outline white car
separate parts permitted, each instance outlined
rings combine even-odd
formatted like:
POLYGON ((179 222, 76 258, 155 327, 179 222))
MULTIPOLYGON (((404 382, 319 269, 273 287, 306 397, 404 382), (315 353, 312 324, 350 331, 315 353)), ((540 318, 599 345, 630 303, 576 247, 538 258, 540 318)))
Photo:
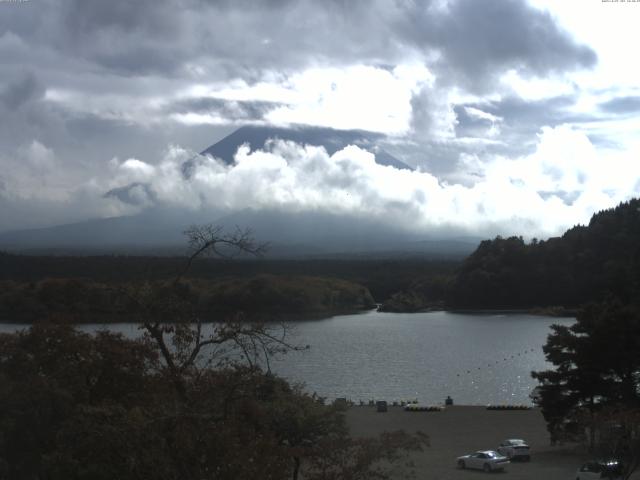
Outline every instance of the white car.
POLYGON ((576 471, 576 480, 593 480, 598 479, 619 480, 623 480, 623 468, 621 463, 616 460, 611 460, 607 461, 592 461, 584 464, 576 471))
POLYGON ((510 459, 521 459, 526 461, 530 461, 530 447, 524 440, 520 439, 508 439, 503 441, 497 449, 498 453, 507 457, 510 459))
POLYGON ((481 469, 486 472, 490 472, 496 470, 503 470, 505 466, 510 463, 508 458, 499 454, 495 451, 487 450, 485 451, 478 451, 472 454, 462 456, 457 458, 457 466, 462 469, 467 468, 472 468, 481 469))

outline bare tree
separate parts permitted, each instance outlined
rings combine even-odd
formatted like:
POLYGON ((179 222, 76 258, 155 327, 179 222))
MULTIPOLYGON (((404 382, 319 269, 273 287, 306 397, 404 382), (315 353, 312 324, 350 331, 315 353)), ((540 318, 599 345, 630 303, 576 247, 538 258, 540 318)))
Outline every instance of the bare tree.
MULTIPOLYGON (((185 266, 170 282, 143 283, 130 295, 138 307, 139 321, 147 339, 159 350, 164 366, 163 373, 168 375, 176 393, 176 405, 162 411, 162 415, 153 417, 151 421, 168 425, 168 431, 179 432, 183 426, 189 434, 176 440, 171 435, 169 452, 177 452, 175 462, 183 468, 185 443, 195 442, 193 449, 214 466, 221 469, 215 450, 208 447, 207 438, 229 438, 219 446, 233 443, 235 436, 248 429, 268 433, 276 444, 268 447, 274 450, 262 455, 262 465, 252 477, 279 478, 266 475, 264 468, 275 468, 280 462, 290 478, 299 479, 304 465, 304 478, 323 480, 352 480, 370 478, 388 479, 410 452, 419 451, 429 443, 425 435, 410 435, 400 432, 384 435, 377 439, 350 439, 342 411, 324 405, 323 399, 303 392, 300 388, 270 374, 270 358, 274 355, 303 348, 288 342, 286 326, 249 322, 238 312, 217 323, 204 323, 198 313, 197 300, 185 278, 197 258, 207 255, 229 258, 245 255, 261 255, 267 246, 255 243, 249 231, 239 229, 227 236, 220 227, 208 225, 189 228, 186 232, 190 248, 185 266)), ((249 451, 241 450, 246 457, 222 464, 231 470, 234 465, 241 470, 246 468, 249 451)), ((211 476, 211 471, 192 462, 186 466, 211 476)), ((226 478, 216 469, 214 478, 226 478)), ((402 475, 409 479, 409 470, 402 475)))
POLYGON ((268 247, 267 243, 257 243, 254 239, 250 229, 240 229, 237 225, 234 232, 229 234, 225 233, 222 226, 209 224, 207 225, 193 225, 184 231, 189 245, 189 253, 187 261, 183 269, 176 277, 174 281, 177 284, 190 269, 194 260, 199 257, 208 255, 212 255, 222 258, 233 258, 239 255, 244 254, 255 256, 262 256, 266 251, 268 247))
POLYGON ((186 395, 186 377, 197 376, 205 368, 227 366, 231 363, 242 362, 252 368, 263 366, 270 372, 270 357, 292 350, 303 349, 288 342, 286 324, 268 325, 264 323, 247 322, 240 312, 227 316, 222 322, 205 324, 200 317, 197 306, 197 300, 184 280, 196 259, 209 255, 222 258, 232 258, 242 255, 261 256, 266 250, 267 244, 255 243, 250 230, 237 229, 228 235, 222 227, 213 225, 190 226, 185 232, 189 247, 189 253, 184 266, 170 282, 145 282, 127 295, 136 305, 140 324, 146 335, 157 347, 178 394, 183 399, 186 395))

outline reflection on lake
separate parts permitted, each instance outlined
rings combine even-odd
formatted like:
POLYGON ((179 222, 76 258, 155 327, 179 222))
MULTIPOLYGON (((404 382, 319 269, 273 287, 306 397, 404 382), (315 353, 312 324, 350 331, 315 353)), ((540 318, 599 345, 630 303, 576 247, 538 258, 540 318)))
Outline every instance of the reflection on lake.
MULTIPOLYGON (((329 319, 289 323, 291 341, 300 345, 310 345, 310 350, 289 353, 272 362, 272 370, 290 380, 305 383, 308 390, 330 398, 346 397, 355 401, 375 399, 397 400, 415 398, 425 403, 442 403, 448 394, 459 404, 529 403, 528 395, 536 384, 530 376, 530 371, 548 368, 542 351, 551 323, 570 325, 575 319, 542 317, 523 314, 484 315, 435 312, 412 314, 383 313, 373 311, 361 314, 337 316, 329 319)), ((140 334, 136 324, 113 324, 105 327, 132 337, 140 334)), ((25 326, 0 323, 0 331, 11 331, 25 326)), ((94 331, 103 325, 81 325, 83 331, 94 331)))

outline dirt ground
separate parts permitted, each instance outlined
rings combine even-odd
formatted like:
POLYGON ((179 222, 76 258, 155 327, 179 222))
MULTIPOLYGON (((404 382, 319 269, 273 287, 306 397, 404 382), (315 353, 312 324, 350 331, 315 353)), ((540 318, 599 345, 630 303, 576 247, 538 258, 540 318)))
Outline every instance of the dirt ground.
POLYGON ((353 436, 369 436, 401 429, 407 432, 421 431, 429 435, 431 446, 426 448, 424 452, 413 455, 418 479, 433 480, 478 479, 489 475, 495 478, 554 480, 575 480, 576 469, 589 457, 578 445, 551 446, 542 415, 538 409, 519 411, 494 411, 478 406, 452 406, 441 412, 406 412, 400 407, 390 407, 387 413, 377 413, 375 407, 355 406, 347 411, 347 421, 353 436), (496 449, 501 441, 507 438, 523 438, 530 444, 532 457, 530 462, 511 462, 504 471, 487 474, 479 470, 461 470, 456 468, 456 457, 479 450, 496 449))

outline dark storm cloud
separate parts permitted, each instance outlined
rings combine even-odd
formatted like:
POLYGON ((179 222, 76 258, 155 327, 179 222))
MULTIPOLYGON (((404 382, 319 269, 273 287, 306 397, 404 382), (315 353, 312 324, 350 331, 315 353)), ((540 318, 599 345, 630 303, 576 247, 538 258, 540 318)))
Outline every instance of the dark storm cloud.
POLYGON ((8 84, 5 88, 0 91, 0 101, 4 106, 10 110, 14 110, 26 103, 41 98, 44 93, 44 89, 33 73, 26 73, 14 81, 8 84))
POLYGON ((217 98, 191 98, 178 101, 171 104, 166 108, 166 113, 179 113, 184 114, 192 112, 202 114, 209 114, 224 118, 231 122, 242 120, 249 121, 262 120, 266 113, 283 104, 275 102, 253 101, 244 101, 228 100, 217 98))
MULTIPOLYGON (((18 152, 35 141, 52 151, 57 160, 56 169, 87 181, 108 177, 111 163, 134 157, 155 166, 169 143, 200 151, 232 131, 236 123, 258 121, 279 104, 251 100, 252 91, 237 102, 199 97, 225 87, 247 91, 245 87, 263 83, 286 90, 306 68, 372 66, 392 73, 397 66, 416 63, 427 67, 438 78, 434 87, 416 89, 411 104, 411 139, 386 149, 411 164, 425 166, 436 174, 450 172, 457 167, 461 154, 481 153, 508 147, 459 143, 455 136, 481 137, 483 122, 452 110, 447 95, 449 87, 459 87, 462 92, 493 93, 505 87, 492 81, 513 68, 523 77, 556 73, 594 65, 596 55, 559 29, 548 14, 530 7, 524 0, 476 1, 470 0, 444 1, 248 0, 35 0, 9 6, 0 2, 0 117, 6 119, 0 130, 2 152, 18 152), (181 124, 177 114, 212 114, 228 124, 221 126, 181 124)), ((506 99, 496 104, 474 106, 504 119, 500 126, 508 143, 515 139, 517 148, 530 144, 541 125, 555 124, 569 117, 562 102, 541 104, 506 99)), ((116 198, 129 205, 153 199, 143 184, 133 185, 131 179, 101 202, 116 198)), ((40 219, 57 209, 45 200, 34 202, 22 210, 37 209, 40 219)), ((89 216, 90 202, 63 207, 89 216)), ((73 179, 64 189, 81 184, 73 179)))
MULTIPOLYGON (((164 95, 195 82, 225 81, 237 77, 249 84, 263 81, 265 74, 286 83, 287 75, 311 65, 340 66, 355 62, 392 68, 410 52, 428 55, 439 53, 437 63, 426 63, 438 75, 438 83, 476 89, 493 89, 491 79, 512 67, 536 74, 594 64, 595 56, 588 48, 577 44, 559 29, 548 14, 531 8, 523 1, 480 2, 457 0, 442 8, 432 1, 401 2, 289 1, 265 1, 145 0, 135 2, 116 0, 108 2, 75 0, 59 4, 52 0, 40 0, 36 9, 31 1, 23 8, 4 9, 0 23, 0 60, 9 70, 23 68, 25 59, 31 59, 35 78, 47 80, 37 88, 63 88, 97 94, 164 95)), ((198 98, 169 104, 168 113, 214 113, 233 121, 259 120, 272 105, 262 102, 226 102, 198 98)), ((448 108, 438 93, 421 90, 412 98, 412 128, 417 135, 429 136, 442 127, 448 108)), ((61 144, 66 130, 74 143, 84 143, 81 124, 84 118, 90 124, 100 121, 94 117, 105 113, 98 110, 83 115, 60 112, 62 105, 42 116, 34 112, 30 118, 52 118, 57 134, 49 135, 39 127, 39 138, 55 137, 61 144)), ((134 121, 123 119, 104 131, 99 143, 128 144, 125 131, 150 139, 149 132, 137 129, 134 121)), ((3 97, 5 105, 19 105, 34 88, 26 81, 22 90, 3 97)), ((522 123, 537 120, 534 115, 514 121, 522 123)), ((34 133, 33 124, 24 130, 34 133)), ((530 128, 535 131, 541 125, 537 123, 530 128)), ((433 148, 440 153, 442 145, 433 148)))
MULTIPOLYGON (((47 89, 67 89, 92 94, 164 96, 195 82, 212 82, 240 78, 249 84, 261 81, 286 82, 288 75, 308 66, 341 66, 355 62, 392 68, 409 54, 424 54, 429 68, 436 71, 439 83, 477 89, 494 87, 490 80, 510 67, 534 74, 592 65, 596 55, 587 47, 578 45, 555 25, 549 14, 532 8, 523 1, 482 2, 462 0, 442 4, 431 0, 399 2, 330 1, 324 2, 281 0, 245 1, 167 0, 113 1, 75 0, 59 3, 53 0, 41 0, 3 10, 0 19, 0 60, 9 78, 16 78, 26 62, 33 73, 21 83, 0 86, 4 108, 14 108, 37 97, 47 89), (430 60, 433 53, 439 53, 438 61, 430 60)), ((83 117, 90 123, 95 115, 117 116, 95 107, 84 115, 61 111, 72 104, 79 110, 87 108, 82 99, 73 99, 62 105, 46 107, 45 116, 35 111, 14 120, 17 128, 40 138, 56 137, 62 143, 65 131, 76 142, 83 142, 82 135, 74 135, 83 117), (38 118, 49 119, 57 134, 48 135, 46 126, 34 128, 38 118), (18 125, 22 120, 30 125, 18 125)), ((261 102, 226 103, 196 99, 169 106, 180 113, 215 111, 232 121, 260 119, 270 106, 261 102)), ((413 127, 417 134, 429 135, 439 128, 447 106, 438 99, 439 92, 416 92, 412 101, 413 127)), ((121 127, 105 131, 105 143, 119 144, 122 140, 121 127)), ((123 118, 121 123, 134 129, 136 120, 123 118)))
MULTIPOLYGON (((101 30, 112 29, 125 32, 142 31, 146 35, 161 36, 172 31, 173 24, 167 10, 171 5, 166 2, 151 0, 137 0, 133 2, 120 0, 107 2, 92 0, 68 0, 60 7, 64 10, 65 26, 74 34, 93 34, 101 30)), ((181 2, 176 2, 173 8, 179 11, 181 2)))
POLYGON ((481 80, 489 80, 495 75, 512 68, 536 75, 543 75, 549 72, 560 72, 582 67, 592 67, 597 61, 596 55, 589 47, 577 44, 568 34, 560 29, 549 14, 535 9, 518 0, 487 1, 467 0, 451 1, 443 12, 428 8, 430 2, 420 1, 405 4, 406 12, 402 22, 410 27, 398 29, 398 33, 404 36, 414 44, 437 47, 443 54, 440 70, 447 73, 445 82, 462 83, 468 88, 476 90, 480 87, 490 87, 481 80))
MULTIPOLYGON (((39 47, 56 51, 65 58, 81 59, 90 64, 99 65, 115 72, 130 73, 169 72, 183 63, 180 55, 186 58, 184 46, 177 37, 187 27, 176 12, 180 5, 172 6, 170 2, 156 2, 149 0, 130 1, 118 0, 106 2, 91 0, 86 1, 74 0, 59 2, 55 0, 40 0, 36 2, 25 2, 23 7, 8 9, 4 8, 0 20, 0 38, 6 34, 15 35, 32 49, 39 47)), ((83 74, 90 69, 85 62, 83 74)))
MULTIPOLYGON (((47 145, 62 144, 70 141, 70 136, 65 124, 64 113, 55 106, 40 100, 41 94, 38 86, 34 91, 31 87, 23 89, 19 87, 17 88, 23 95, 17 99, 11 96, 0 99, 0 141, 1 151, 5 154, 31 142, 35 139, 47 145)), ((4 94, 13 90, 12 83, 5 91, 4 94)))
POLYGON ((163 128, 149 128, 144 125, 133 124, 124 120, 106 119, 93 115, 68 118, 65 123, 67 130, 74 132, 76 150, 82 152, 84 158, 92 160, 99 159, 104 163, 114 157, 124 159, 133 157, 154 164, 163 156, 168 145, 173 144, 188 146, 195 151, 200 151, 235 130, 235 126, 185 125, 178 123, 171 123, 163 128), (114 143, 114 138, 119 140, 114 143))
POLYGON ((148 0, 129 1, 119 0, 106 2, 98 1, 74 0, 65 3, 61 13, 66 28, 60 39, 60 49, 68 48, 73 52, 108 69, 125 75, 163 73, 169 75, 178 70, 189 56, 181 37, 186 27, 180 11, 180 3, 173 5, 167 2, 148 0))
POLYGON ((457 105, 453 107, 456 115, 457 122, 455 128, 457 138, 458 137, 479 137, 485 135, 487 128, 488 120, 479 118, 468 113, 464 105, 457 105))
POLYGON ((394 63, 410 48, 422 53, 441 52, 439 68, 448 81, 459 81, 474 86, 480 85, 479 80, 509 68, 523 69, 534 74, 592 66, 596 55, 587 47, 578 45, 554 23, 550 15, 530 7, 523 1, 480 2, 469 0, 450 2, 446 8, 436 7, 434 1, 396 2, 291 1, 211 2, 192 0, 168 1, 141 1, 115 0, 108 2, 76 0, 59 4, 50 0, 40 0, 38 8, 14 8, 4 21, 0 20, 0 31, 11 31, 28 40, 54 46, 63 53, 76 55, 114 71, 129 74, 159 72, 174 74, 192 63, 217 67, 213 75, 246 75, 264 70, 298 68, 321 61, 339 62, 394 63))
POLYGON ((625 96, 612 99, 599 105, 601 110, 608 112, 618 114, 628 114, 640 112, 640 96, 625 96))
POLYGON ((579 117, 572 113, 568 112, 568 108, 575 104, 577 97, 573 95, 565 95, 534 101, 529 101, 513 96, 506 97, 498 101, 464 104, 456 105, 454 108, 458 122, 456 126, 456 132, 458 136, 473 136, 473 132, 488 122, 468 114, 464 107, 471 107, 485 112, 502 119, 501 124, 508 128, 519 130, 524 129, 532 129, 536 131, 540 125, 554 126, 559 124, 582 119, 593 119, 593 117, 579 117))
POLYGON ((488 120, 479 118, 469 113, 465 108, 470 107, 487 113, 500 119, 496 124, 500 131, 498 138, 501 142, 482 146, 482 151, 488 153, 512 156, 518 156, 528 154, 534 151, 538 141, 537 136, 542 126, 555 127, 564 124, 577 124, 590 122, 600 119, 592 114, 578 114, 569 110, 578 101, 578 96, 572 94, 559 96, 533 101, 528 101, 518 97, 512 96, 505 97, 498 101, 462 104, 456 105, 454 109, 457 121, 456 128, 456 137, 462 137, 483 138, 486 134, 487 130, 493 123, 488 120))

